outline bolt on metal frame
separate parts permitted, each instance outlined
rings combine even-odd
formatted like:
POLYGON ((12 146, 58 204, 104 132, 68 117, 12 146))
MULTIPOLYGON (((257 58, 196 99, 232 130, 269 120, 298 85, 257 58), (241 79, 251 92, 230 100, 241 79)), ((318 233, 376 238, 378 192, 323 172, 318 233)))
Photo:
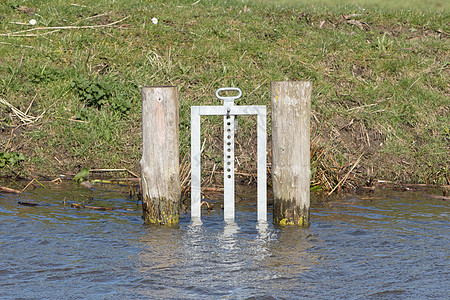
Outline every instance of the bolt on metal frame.
POLYGON ((267 135, 266 130, 266 116, 267 118, 266 106, 235 106, 234 101, 242 96, 242 91, 238 88, 227 87, 218 89, 215 94, 217 98, 223 100, 223 106, 191 106, 191 218, 201 218, 201 135, 200 131, 201 127, 200 123, 202 115, 222 115, 224 120, 224 219, 229 220, 234 220, 235 216, 235 206, 234 147, 235 125, 235 117, 239 115, 257 115, 257 220, 267 221, 267 185, 266 162, 267 135), (221 97, 220 92, 238 91, 238 95, 231 97, 221 97))

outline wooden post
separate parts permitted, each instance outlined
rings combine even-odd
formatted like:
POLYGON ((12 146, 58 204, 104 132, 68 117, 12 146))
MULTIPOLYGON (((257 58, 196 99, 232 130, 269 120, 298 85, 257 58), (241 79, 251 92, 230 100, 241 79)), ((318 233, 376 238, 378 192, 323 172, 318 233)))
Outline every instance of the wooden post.
POLYGON ((274 198, 274 207, 273 218, 274 224, 287 225, 298 225, 304 227, 309 226, 310 193, 310 110, 312 86, 311 82, 271 82, 272 126, 272 179, 274 198))
POLYGON ((174 225, 179 223, 180 200, 181 196, 181 188, 179 176, 179 135, 178 94, 177 87, 173 86, 160 86, 156 87, 143 87, 141 91, 142 103, 142 122, 143 154, 140 164, 141 170, 143 218, 146 224, 174 225))

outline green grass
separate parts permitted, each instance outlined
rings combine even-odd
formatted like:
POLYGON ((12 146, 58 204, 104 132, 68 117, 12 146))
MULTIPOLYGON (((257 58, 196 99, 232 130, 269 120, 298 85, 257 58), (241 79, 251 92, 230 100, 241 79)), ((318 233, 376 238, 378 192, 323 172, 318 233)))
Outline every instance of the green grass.
POLYGON ((260 0, 250 0, 243 3, 258 3, 280 7, 290 6, 294 7, 301 6, 320 7, 324 6, 330 9, 340 9, 343 7, 352 5, 362 8, 370 8, 393 9, 399 10, 403 9, 412 10, 428 10, 432 11, 441 10, 448 10, 450 7, 449 1, 438 0, 428 1, 416 0, 398 1, 376 0, 331 0, 327 1, 319 0, 280 0, 276 1, 260 0))
MULTIPOLYGON (((314 82, 313 101, 312 136, 325 151, 329 162, 321 167, 333 184, 337 182, 361 153, 365 153, 353 177, 369 181, 375 178, 403 181, 448 184, 449 146, 450 137, 449 128, 449 6, 446 1, 433 1, 427 7, 420 1, 334 1, 324 5, 319 1, 288 1, 271 4, 267 1, 130 1, 71 1, 2 1, 0 8, 0 97, 25 112, 33 100, 29 114, 35 116, 44 113, 41 120, 25 126, 6 106, 0 105, 0 151, 21 152, 27 157, 20 174, 52 176, 62 173, 75 173, 81 168, 126 168, 137 172, 141 151, 141 134, 140 87, 148 85, 178 85, 180 93, 180 127, 181 157, 188 157, 190 138, 190 105, 220 104, 213 94, 218 87, 237 86, 243 90, 244 96, 238 104, 270 105, 270 81, 291 80, 308 80, 314 82), (111 91, 104 97, 90 90, 100 82, 107 84, 111 91), (48 30, 22 31, 40 27, 68 27, 77 27, 48 30), (100 104, 92 104, 86 97, 91 92, 100 104), (80 27, 104 25, 125 19, 113 26, 86 28, 80 27), (17 23, 28 23, 33 17, 38 23, 34 27, 17 23), (160 21, 156 25, 150 20, 155 16, 160 21)), ((220 134, 220 118, 206 118, 203 123, 211 164, 220 162, 215 135, 220 134)), ((240 122, 240 143, 256 144, 251 119, 240 122)), ((254 171, 252 149, 244 150, 240 155, 247 172, 254 171)))

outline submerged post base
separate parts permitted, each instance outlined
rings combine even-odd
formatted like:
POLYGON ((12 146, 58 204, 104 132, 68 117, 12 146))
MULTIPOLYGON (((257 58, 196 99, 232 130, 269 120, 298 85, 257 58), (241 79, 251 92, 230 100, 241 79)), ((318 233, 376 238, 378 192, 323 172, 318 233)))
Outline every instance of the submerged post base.
POLYGON ((176 208, 177 202, 171 202, 164 198, 162 199, 153 198, 151 199, 144 199, 142 203, 143 203, 143 218, 145 224, 166 225, 175 225, 179 224, 179 209, 177 206, 176 208))
POLYGON ((309 209, 305 204, 303 207, 297 206, 294 200, 290 200, 274 199, 274 209, 273 220, 274 224, 283 226, 292 225, 297 225, 301 227, 309 227, 310 223, 310 214, 309 209))

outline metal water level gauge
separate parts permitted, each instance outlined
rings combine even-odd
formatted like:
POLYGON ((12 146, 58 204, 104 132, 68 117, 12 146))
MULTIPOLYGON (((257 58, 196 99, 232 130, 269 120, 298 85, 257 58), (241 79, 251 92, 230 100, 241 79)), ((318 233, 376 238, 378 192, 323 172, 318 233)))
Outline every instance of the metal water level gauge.
POLYGON ((266 106, 235 106, 234 101, 242 96, 242 92, 239 88, 229 87, 218 89, 215 94, 217 98, 223 101, 223 106, 191 106, 191 218, 201 218, 201 144, 200 131, 201 127, 200 123, 202 115, 216 115, 223 116, 224 124, 224 208, 224 219, 235 219, 235 172, 234 168, 235 158, 234 151, 236 122, 235 118, 239 115, 257 115, 257 219, 267 221, 267 186, 266 163, 266 114, 266 106), (238 92, 238 96, 222 96, 220 95, 227 92, 238 92))

